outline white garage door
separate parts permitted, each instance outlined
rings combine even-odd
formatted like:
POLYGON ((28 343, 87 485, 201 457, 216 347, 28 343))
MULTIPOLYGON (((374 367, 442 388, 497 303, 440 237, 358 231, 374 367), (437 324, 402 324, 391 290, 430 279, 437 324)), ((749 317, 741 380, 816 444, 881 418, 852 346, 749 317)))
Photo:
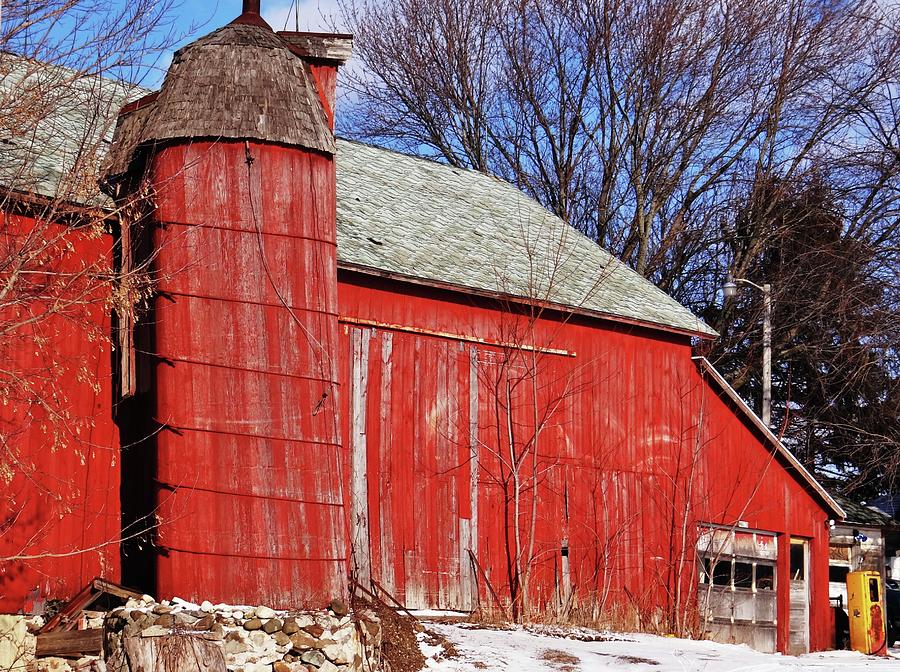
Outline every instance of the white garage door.
POLYGON ((710 527, 701 528, 697 548, 699 565, 698 602, 702 622, 708 638, 727 643, 744 643, 760 651, 772 652, 776 651, 777 635, 776 563, 777 559, 777 539, 775 533, 710 527))

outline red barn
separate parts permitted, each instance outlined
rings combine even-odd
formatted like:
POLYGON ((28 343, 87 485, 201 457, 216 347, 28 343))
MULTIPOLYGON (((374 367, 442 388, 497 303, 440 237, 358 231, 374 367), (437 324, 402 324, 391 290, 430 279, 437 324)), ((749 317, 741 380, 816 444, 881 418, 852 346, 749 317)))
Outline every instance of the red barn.
MULTIPOLYGON (((122 579, 164 597, 314 607, 359 585, 388 593, 409 608, 492 609, 518 619, 548 613, 663 631, 702 633, 768 650, 804 651, 828 646, 828 521, 843 512, 706 362, 693 356, 692 343, 716 334, 689 311, 508 184, 489 177, 333 137, 336 70, 349 54, 350 36, 272 32, 249 2, 242 17, 179 51, 160 91, 123 108, 106 172, 106 189, 126 212, 114 240, 120 270, 147 269, 156 289, 147 312, 117 332, 116 385, 98 368, 105 431, 121 443, 122 579)), ((51 588, 7 565, 3 606, 15 610, 26 591, 51 588)), ((52 541, 60 548, 76 547, 90 521, 72 516, 52 541)), ((70 595, 83 578, 68 561, 57 562, 56 597, 70 595)), ((69 468, 68 478, 119 480, 116 465, 69 468)), ((13 521, 4 532, 12 544, 28 548, 28 530, 13 521)), ((86 357, 96 349, 71 341, 86 357)), ((102 570, 117 580, 118 564, 102 570)))
POLYGON ((0 612, 17 611, 37 596, 71 596, 97 575, 119 576, 121 527, 119 500, 120 439, 113 417, 109 336, 113 239, 97 197, 96 178, 88 179, 106 147, 103 136, 124 99, 124 86, 101 78, 83 79, 70 71, 1 53, 0 58, 0 94, 4 102, 0 160, 0 445, 0 612), (53 111, 35 117, 34 109, 53 111))

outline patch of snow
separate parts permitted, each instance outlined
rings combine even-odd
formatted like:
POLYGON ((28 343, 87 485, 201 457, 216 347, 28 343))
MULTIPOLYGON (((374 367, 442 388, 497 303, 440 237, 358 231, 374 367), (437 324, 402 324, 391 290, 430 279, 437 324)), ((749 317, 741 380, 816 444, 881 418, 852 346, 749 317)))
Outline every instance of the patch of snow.
POLYGON ((416 610, 414 609, 409 611, 413 616, 420 619, 437 618, 441 618, 445 617, 450 618, 467 618, 471 615, 466 612, 447 610, 425 609, 416 610))
POLYGON ((481 628, 476 625, 427 623, 426 627, 448 639, 460 653, 458 658, 442 658, 442 648, 420 643, 428 668, 445 672, 482 672, 486 670, 517 672, 562 672, 614 670, 618 672, 792 672, 811 670, 818 672, 858 672, 864 670, 900 670, 900 650, 894 649, 890 657, 871 657, 851 651, 834 651, 810 654, 798 657, 760 653, 744 645, 732 645, 639 634, 612 634, 581 628, 559 628, 548 626, 481 628))
POLYGON ((193 603, 178 597, 175 597, 171 599, 172 604, 185 610, 199 610, 199 605, 193 603))

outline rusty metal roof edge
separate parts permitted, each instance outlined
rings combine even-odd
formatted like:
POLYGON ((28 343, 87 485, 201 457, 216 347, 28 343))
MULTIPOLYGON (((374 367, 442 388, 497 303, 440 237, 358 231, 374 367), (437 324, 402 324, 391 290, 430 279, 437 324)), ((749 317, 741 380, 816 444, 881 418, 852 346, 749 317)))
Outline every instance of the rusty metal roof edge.
POLYGON ((821 499, 836 517, 842 520, 846 518, 846 513, 828 492, 766 425, 746 403, 709 360, 701 356, 693 356, 693 360, 703 371, 707 372, 723 392, 736 404, 738 408, 764 436, 778 454, 785 458, 788 462, 821 499))

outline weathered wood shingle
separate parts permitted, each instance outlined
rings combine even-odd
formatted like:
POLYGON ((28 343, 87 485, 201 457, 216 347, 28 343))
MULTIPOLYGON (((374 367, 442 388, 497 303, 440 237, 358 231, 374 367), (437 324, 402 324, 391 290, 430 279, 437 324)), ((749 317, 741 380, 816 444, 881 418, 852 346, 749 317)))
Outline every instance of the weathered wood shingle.
POLYGON ((156 102, 152 120, 145 130, 143 141, 204 137, 251 139, 295 145, 330 153, 334 153, 334 139, 311 76, 303 61, 292 54, 278 36, 261 26, 230 24, 177 51, 156 102))
POLYGON ((178 50, 156 99, 120 117, 105 172, 107 179, 125 173, 138 147, 159 142, 195 138, 255 140, 292 145, 327 153, 334 153, 334 137, 307 64, 291 52, 285 42, 269 29, 262 26, 232 23, 178 50))

